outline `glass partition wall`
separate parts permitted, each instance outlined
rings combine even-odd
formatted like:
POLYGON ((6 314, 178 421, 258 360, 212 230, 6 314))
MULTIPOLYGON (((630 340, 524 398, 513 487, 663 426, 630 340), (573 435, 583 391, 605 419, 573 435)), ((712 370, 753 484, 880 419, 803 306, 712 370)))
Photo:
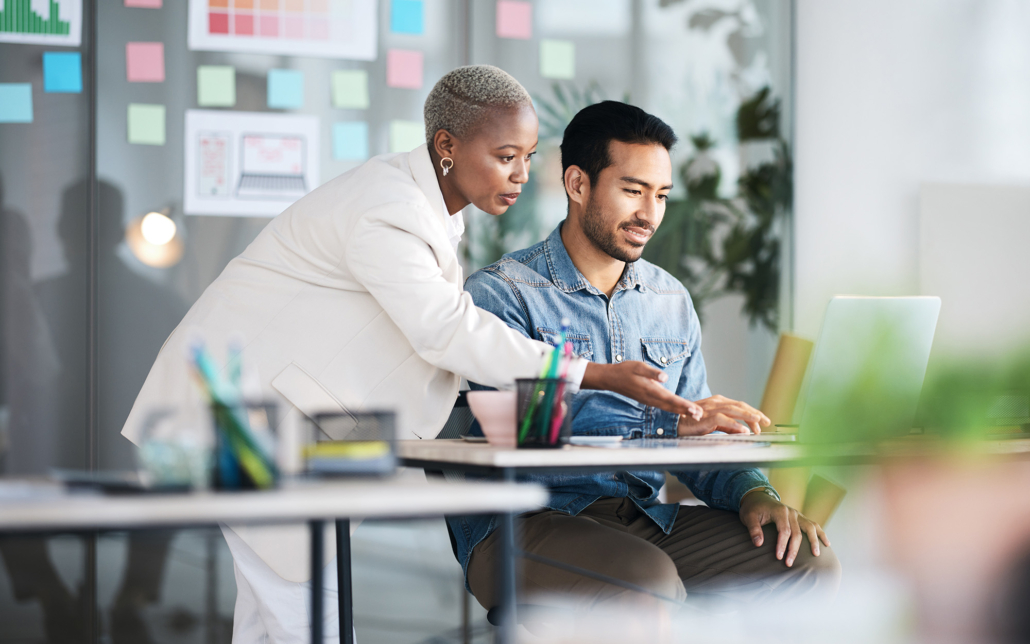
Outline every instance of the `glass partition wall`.
MULTIPOLYGON (((540 153, 521 200, 502 218, 469 209, 461 253, 470 271, 543 238, 565 215, 558 146, 563 128, 576 109, 605 98, 631 101, 669 122, 681 138, 673 153, 676 188, 664 224, 644 255, 686 282, 704 319, 705 355, 713 390, 757 404, 779 331, 791 328, 790 211, 792 4, 786 0, 551 0, 534 2, 481 0, 352 0, 342 5, 376 7, 373 61, 262 51, 210 51, 190 47, 190 10, 206 10, 210 31, 219 29, 215 14, 227 14, 226 30, 252 33, 287 28, 287 5, 333 12, 336 0, 88 0, 60 1, 57 10, 82 6, 81 43, 76 46, 11 43, 0 26, 0 469, 4 476, 42 476, 55 469, 120 470, 136 468, 136 450, 119 432, 160 345, 202 291, 268 222, 268 217, 206 213, 187 202, 187 159, 188 113, 199 110, 316 118, 317 167, 308 190, 378 154, 411 148, 419 130, 422 103, 436 78, 461 63, 490 63, 510 71, 532 92, 541 121, 540 153), (155 255, 140 245, 141 218, 153 211, 174 222, 173 252, 155 255), (75 72, 55 65, 54 52, 79 55, 80 89, 74 87, 75 72), (18 113, 27 83, 30 122, 18 113)), ((235 589, 231 558, 217 530, 177 531, 0 539, 0 644, 9 641, 229 641, 235 589)), ((465 596, 442 522, 367 525, 355 534, 356 618, 360 641, 489 641, 484 615, 475 603, 463 628, 465 596)), ((24 4, 44 17, 46 3, 0 0, 1 12, 24 4)), ((315 38, 321 23, 313 20, 306 27, 315 38)))

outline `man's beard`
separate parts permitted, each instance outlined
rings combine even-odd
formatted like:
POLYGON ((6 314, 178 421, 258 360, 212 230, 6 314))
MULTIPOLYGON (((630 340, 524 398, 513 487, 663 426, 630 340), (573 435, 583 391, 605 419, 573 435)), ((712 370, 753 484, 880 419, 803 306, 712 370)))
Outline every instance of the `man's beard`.
POLYGON ((634 219, 624 223, 614 230, 605 227, 605 217, 603 211, 590 199, 587 204, 584 213, 582 222, 584 234, 596 247, 613 258, 630 264, 641 258, 643 246, 627 250, 619 246, 617 237, 618 231, 630 227, 638 227, 654 233, 654 228, 648 223, 639 219, 634 219))

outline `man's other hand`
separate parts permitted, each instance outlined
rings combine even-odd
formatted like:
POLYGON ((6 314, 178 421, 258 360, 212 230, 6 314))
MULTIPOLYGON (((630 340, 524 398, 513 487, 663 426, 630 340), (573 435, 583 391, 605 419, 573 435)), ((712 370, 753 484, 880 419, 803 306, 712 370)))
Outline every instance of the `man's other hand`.
POLYGON ((704 412, 701 406, 678 396, 662 386, 669 378, 663 371, 639 361, 626 361, 614 364, 589 363, 583 377, 581 389, 609 390, 631 398, 645 405, 656 407, 695 421, 702 418, 704 412))
POLYGON ((778 534, 776 548, 776 558, 784 561, 788 567, 792 566, 801 546, 803 534, 808 536, 813 556, 820 556, 820 541, 829 548, 830 542, 823 529, 796 510, 783 504, 761 487, 745 494, 740 503, 740 520, 748 530, 756 547, 762 546, 764 539, 763 526, 770 523, 775 523, 778 534))
POLYGON ((746 403, 730 399, 719 395, 696 401, 704 410, 704 416, 699 419, 688 416, 681 417, 677 430, 678 436, 688 436, 705 435, 717 430, 730 434, 738 434, 752 432, 760 435, 761 428, 769 426, 771 422, 768 417, 746 403))

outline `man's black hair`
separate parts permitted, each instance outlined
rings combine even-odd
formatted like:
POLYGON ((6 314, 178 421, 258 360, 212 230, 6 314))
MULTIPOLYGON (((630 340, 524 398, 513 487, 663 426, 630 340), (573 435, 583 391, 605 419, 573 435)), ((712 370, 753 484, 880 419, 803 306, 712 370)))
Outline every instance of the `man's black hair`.
POLYGON ((587 107, 578 112, 566 128, 560 148, 563 174, 572 165, 578 166, 587 174, 590 184, 594 185, 601 171, 612 164, 609 146, 612 140, 630 144, 648 144, 661 145, 669 151, 678 140, 670 126, 657 117, 637 107, 620 102, 607 100, 587 107))

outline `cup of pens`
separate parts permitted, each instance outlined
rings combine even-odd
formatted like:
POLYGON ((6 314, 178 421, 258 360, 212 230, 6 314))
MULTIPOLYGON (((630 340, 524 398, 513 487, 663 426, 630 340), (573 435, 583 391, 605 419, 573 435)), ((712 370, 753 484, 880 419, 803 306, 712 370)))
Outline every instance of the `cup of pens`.
POLYGON ((571 432, 571 396, 569 384, 566 380, 559 378, 517 379, 517 447, 522 448, 555 448, 567 443, 571 432))

